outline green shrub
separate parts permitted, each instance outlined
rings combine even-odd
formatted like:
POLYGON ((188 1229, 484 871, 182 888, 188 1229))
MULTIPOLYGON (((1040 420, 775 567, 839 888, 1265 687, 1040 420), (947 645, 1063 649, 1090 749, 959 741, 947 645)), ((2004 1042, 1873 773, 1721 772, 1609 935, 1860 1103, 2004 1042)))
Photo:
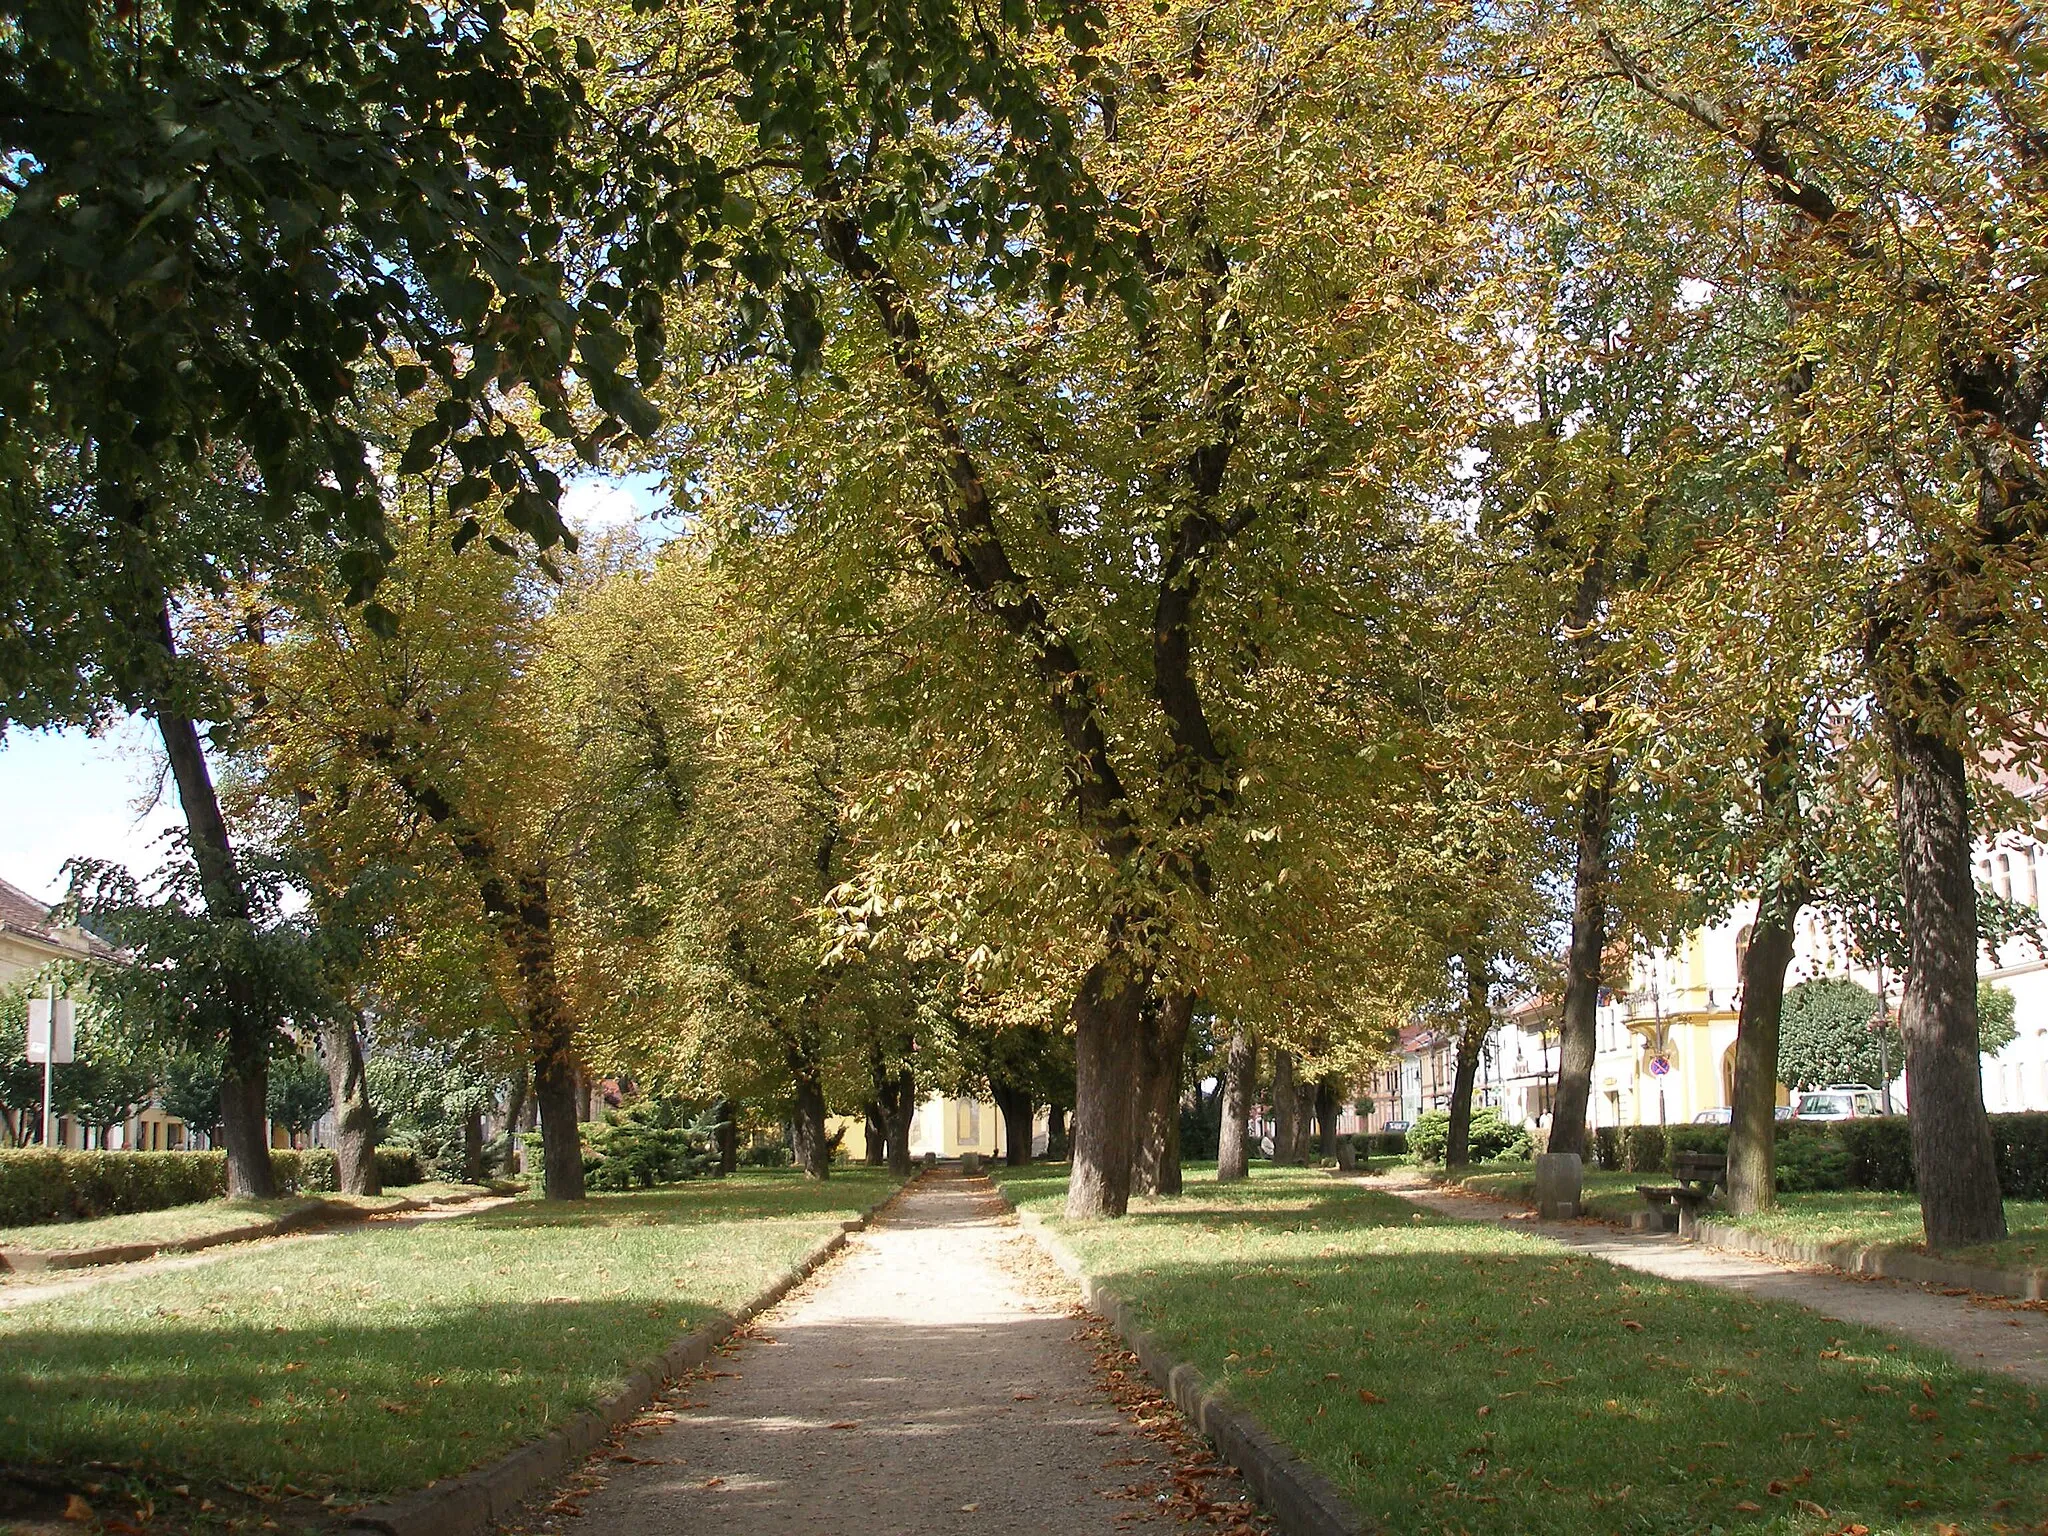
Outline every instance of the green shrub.
POLYGON ((1652 1173, 1670 1168, 1671 1151, 1666 1126, 1626 1126, 1617 1128, 1619 1166, 1629 1172, 1652 1173))
POLYGON ((1418 1162, 1442 1165, 1446 1157, 1449 1123, 1449 1113, 1443 1110, 1430 1110, 1422 1112, 1411 1125, 1407 1135, 1408 1151, 1418 1162))
POLYGON ((0 1226, 28 1225, 160 1209, 221 1197, 226 1192, 225 1154, 220 1152, 87 1152, 32 1148, 0 1151, 0 1226))
MULTIPOLYGON (((669 1101, 644 1099, 622 1108, 607 1111, 602 1124, 585 1127, 588 1156, 585 1164, 589 1185, 597 1190, 628 1191, 710 1175, 718 1165, 717 1132, 719 1121, 712 1110, 688 1121, 682 1108, 669 1101)), ((838 1151, 839 1139, 835 1139, 832 1151, 838 1151)))
POLYGON ((1593 1143, 1596 1164, 1601 1170, 1616 1171, 1622 1168, 1619 1133, 1619 1127, 1605 1126, 1594 1128, 1593 1143))
MULTIPOLYGON (((1474 1110, 1468 1131, 1468 1155, 1471 1162, 1493 1161, 1505 1158, 1522 1159, 1530 1156, 1534 1145, 1527 1128, 1503 1119, 1496 1108, 1486 1106, 1474 1110)), ((1404 1151, 1423 1162, 1442 1164, 1447 1155, 1450 1118, 1448 1110, 1424 1111, 1401 1139, 1404 1151)))
POLYGON ((1845 1190, 1850 1188, 1851 1155, 1840 1139, 1832 1135, 1795 1135, 1781 1138, 1776 1150, 1776 1189, 1785 1193, 1845 1190))
POLYGON ((1887 1191, 1909 1191, 1916 1188, 1910 1126, 1905 1116, 1840 1121, 1833 1130, 1849 1157, 1848 1188, 1887 1191))
POLYGON ((380 1184, 387 1189, 419 1184, 426 1181, 426 1173, 420 1153, 416 1149, 405 1146, 378 1146, 375 1157, 380 1184))
POLYGON ((2002 1193, 2006 1199, 2048 1200, 2048 1113, 2033 1112, 1990 1116, 2002 1193))
POLYGON ((1411 1150, 1406 1132, 1376 1132, 1371 1133, 1358 1133, 1352 1136, 1354 1151, 1361 1160, 1377 1157, 1406 1157, 1411 1150))
POLYGON ((1496 1108, 1487 1105, 1474 1112, 1468 1135, 1469 1150, 1473 1161, 1520 1160, 1530 1158, 1533 1150, 1533 1139, 1525 1126, 1504 1119, 1496 1108))
POLYGON ((793 1162, 791 1151, 786 1143, 769 1141, 755 1144, 740 1150, 736 1160, 739 1166, 754 1168, 768 1168, 788 1166, 793 1162))

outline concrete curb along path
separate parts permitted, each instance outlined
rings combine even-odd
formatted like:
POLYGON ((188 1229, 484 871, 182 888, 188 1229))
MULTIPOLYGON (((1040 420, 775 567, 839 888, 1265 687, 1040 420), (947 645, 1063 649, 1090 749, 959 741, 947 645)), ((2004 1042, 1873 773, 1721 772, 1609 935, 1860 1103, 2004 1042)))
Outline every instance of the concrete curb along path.
POLYGON ((1452 1220, 1510 1225, 1528 1234, 1618 1266, 1670 1280, 1706 1285, 1806 1309, 1824 1318, 1876 1328, 1940 1351, 1965 1368, 2005 1374, 2038 1386, 2048 1386, 2048 1314, 2000 1297, 1968 1297, 1959 1290, 1951 1294, 1872 1276, 1790 1267, 1786 1262, 1677 1239, 1676 1235, 1639 1235, 1596 1222, 1557 1223, 1536 1221, 1534 1213, 1491 1197, 1424 1184, 1379 1183, 1369 1186, 1452 1220))
POLYGON ((1815 1242, 1764 1235, 1728 1222, 1702 1219, 1696 1223, 1697 1241, 1704 1246, 1762 1255, 1785 1262, 1823 1266, 1856 1275, 1876 1276, 2032 1301, 2048 1300, 2048 1269, 2006 1269, 1962 1263, 1897 1246, 1815 1242))
POLYGON ((1372 1526, 1335 1485, 1219 1392, 1210 1388, 1192 1363, 1174 1359, 1154 1336, 1137 1325, 1137 1313, 1089 1275, 1077 1255, 1033 1212, 1018 1208, 1000 1182, 994 1186, 1016 1213, 1020 1224, 1060 1268, 1078 1282, 1085 1304, 1116 1329, 1151 1377, 1187 1418, 1241 1474, 1264 1508, 1290 1536, 1357 1536, 1372 1526))
POLYGON ((845 1221, 761 1292, 733 1313, 719 1313, 669 1346, 660 1356, 632 1371, 616 1395, 491 1463, 433 1484, 420 1491, 354 1511, 337 1525, 342 1532, 377 1532, 387 1536, 477 1536, 518 1512, 525 1499, 563 1478, 613 1430, 636 1416, 668 1383, 703 1364, 715 1350, 756 1315, 774 1305, 845 1245, 849 1233, 865 1228, 876 1212, 908 1185, 898 1185, 852 1220, 845 1221))
MULTIPOLYGON (((1851 1275, 1883 1277, 1921 1284, 1959 1288, 1987 1295, 2034 1301, 2048 1300, 2048 1269, 2003 1268, 1958 1262, 1899 1245, 1836 1243, 1768 1236, 1726 1221, 1703 1218, 1696 1222, 1694 1240, 1701 1246, 1768 1257, 1782 1262, 1832 1268, 1851 1275)), ((1463 1182, 1435 1172, 1422 1174, 1431 1185, 1466 1197, 1488 1199, 1530 1208, 1531 1203, 1464 1186, 1463 1182)))
POLYGON ((316 1202, 300 1210, 208 1234, 163 1242, 113 1245, 85 1249, 53 1250, 0 1249, 0 1272, 39 1273, 139 1262, 165 1254, 190 1253, 225 1245, 291 1234, 315 1227, 345 1224, 491 1197, 465 1194, 425 1200, 406 1199, 371 1211, 316 1202))

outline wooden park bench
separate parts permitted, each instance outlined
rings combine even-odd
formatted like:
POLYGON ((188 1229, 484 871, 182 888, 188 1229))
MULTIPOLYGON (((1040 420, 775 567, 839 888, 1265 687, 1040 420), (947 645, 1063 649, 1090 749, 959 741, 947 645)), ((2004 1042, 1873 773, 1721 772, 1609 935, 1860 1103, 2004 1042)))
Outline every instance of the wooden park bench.
POLYGON ((1726 1187, 1727 1159, 1725 1155, 1681 1150, 1674 1159, 1675 1183, 1667 1185, 1637 1185, 1637 1191, 1651 1206, 1650 1215, 1654 1224, 1667 1231, 1675 1229, 1681 1237, 1691 1238, 1698 1211, 1712 1200, 1717 1190, 1726 1187))

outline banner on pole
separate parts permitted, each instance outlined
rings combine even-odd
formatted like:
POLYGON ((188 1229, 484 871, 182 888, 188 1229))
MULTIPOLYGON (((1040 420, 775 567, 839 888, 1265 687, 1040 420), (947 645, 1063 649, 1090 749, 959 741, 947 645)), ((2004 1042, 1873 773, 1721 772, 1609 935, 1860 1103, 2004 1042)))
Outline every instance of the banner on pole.
POLYGON ((31 1063, 70 1064, 75 1061, 75 1011, 73 1002, 69 998, 56 1000, 53 1008, 51 1000, 46 998, 31 998, 28 1004, 26 1060, 31 1063))

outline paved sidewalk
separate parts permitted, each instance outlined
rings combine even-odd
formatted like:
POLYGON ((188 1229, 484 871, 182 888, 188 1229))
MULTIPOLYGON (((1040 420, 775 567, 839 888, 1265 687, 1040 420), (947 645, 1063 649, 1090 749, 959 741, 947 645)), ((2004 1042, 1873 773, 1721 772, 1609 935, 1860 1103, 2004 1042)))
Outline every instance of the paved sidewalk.
POLYGON ((2048 1309, 1991 1299, 1975 1300, 1891 1279, 1846 1276, 1684 1242, 1671 1235, 1630 1233, 1601 1224, 1540 1222, 1527 1210, 1486 1196, 1451 1191, 1413 1175, 1372 1175, 1361 1182, 1460 1220, 1505 1222, 1614 1264, 1661 1277, 1703 1283, 1809 1308, 1827 1318, 1884 1329, 1941 1351, 1965 1366, 2009 1375, 2031 1383, 2048 1385, 2048 1309))
MULTIPOLYGON (((916 1182, 815 1279, 757 1322, 750 1338, 681 1394, 617 1455, 588 1464, 603 1480, 566 1529, 578 1536, 788 1536, 846 1532, 867 1536, 933 1536, 956 1533, 1106 1536, 1129 1529, 1186 1530, 1172 1496, 1189 1486, 1190 1469, 1162 1439, 1128 1420, 1092 1373, 1096 1360, 1062 1278, 1041 1260, 987 1181, 941 1170, 916 1182)), ((1214 1511, 1203 1528, 1245 1531, 1238 1485, 1226 1469, 1195 1467, 1193 1473, 1214 1511)))

